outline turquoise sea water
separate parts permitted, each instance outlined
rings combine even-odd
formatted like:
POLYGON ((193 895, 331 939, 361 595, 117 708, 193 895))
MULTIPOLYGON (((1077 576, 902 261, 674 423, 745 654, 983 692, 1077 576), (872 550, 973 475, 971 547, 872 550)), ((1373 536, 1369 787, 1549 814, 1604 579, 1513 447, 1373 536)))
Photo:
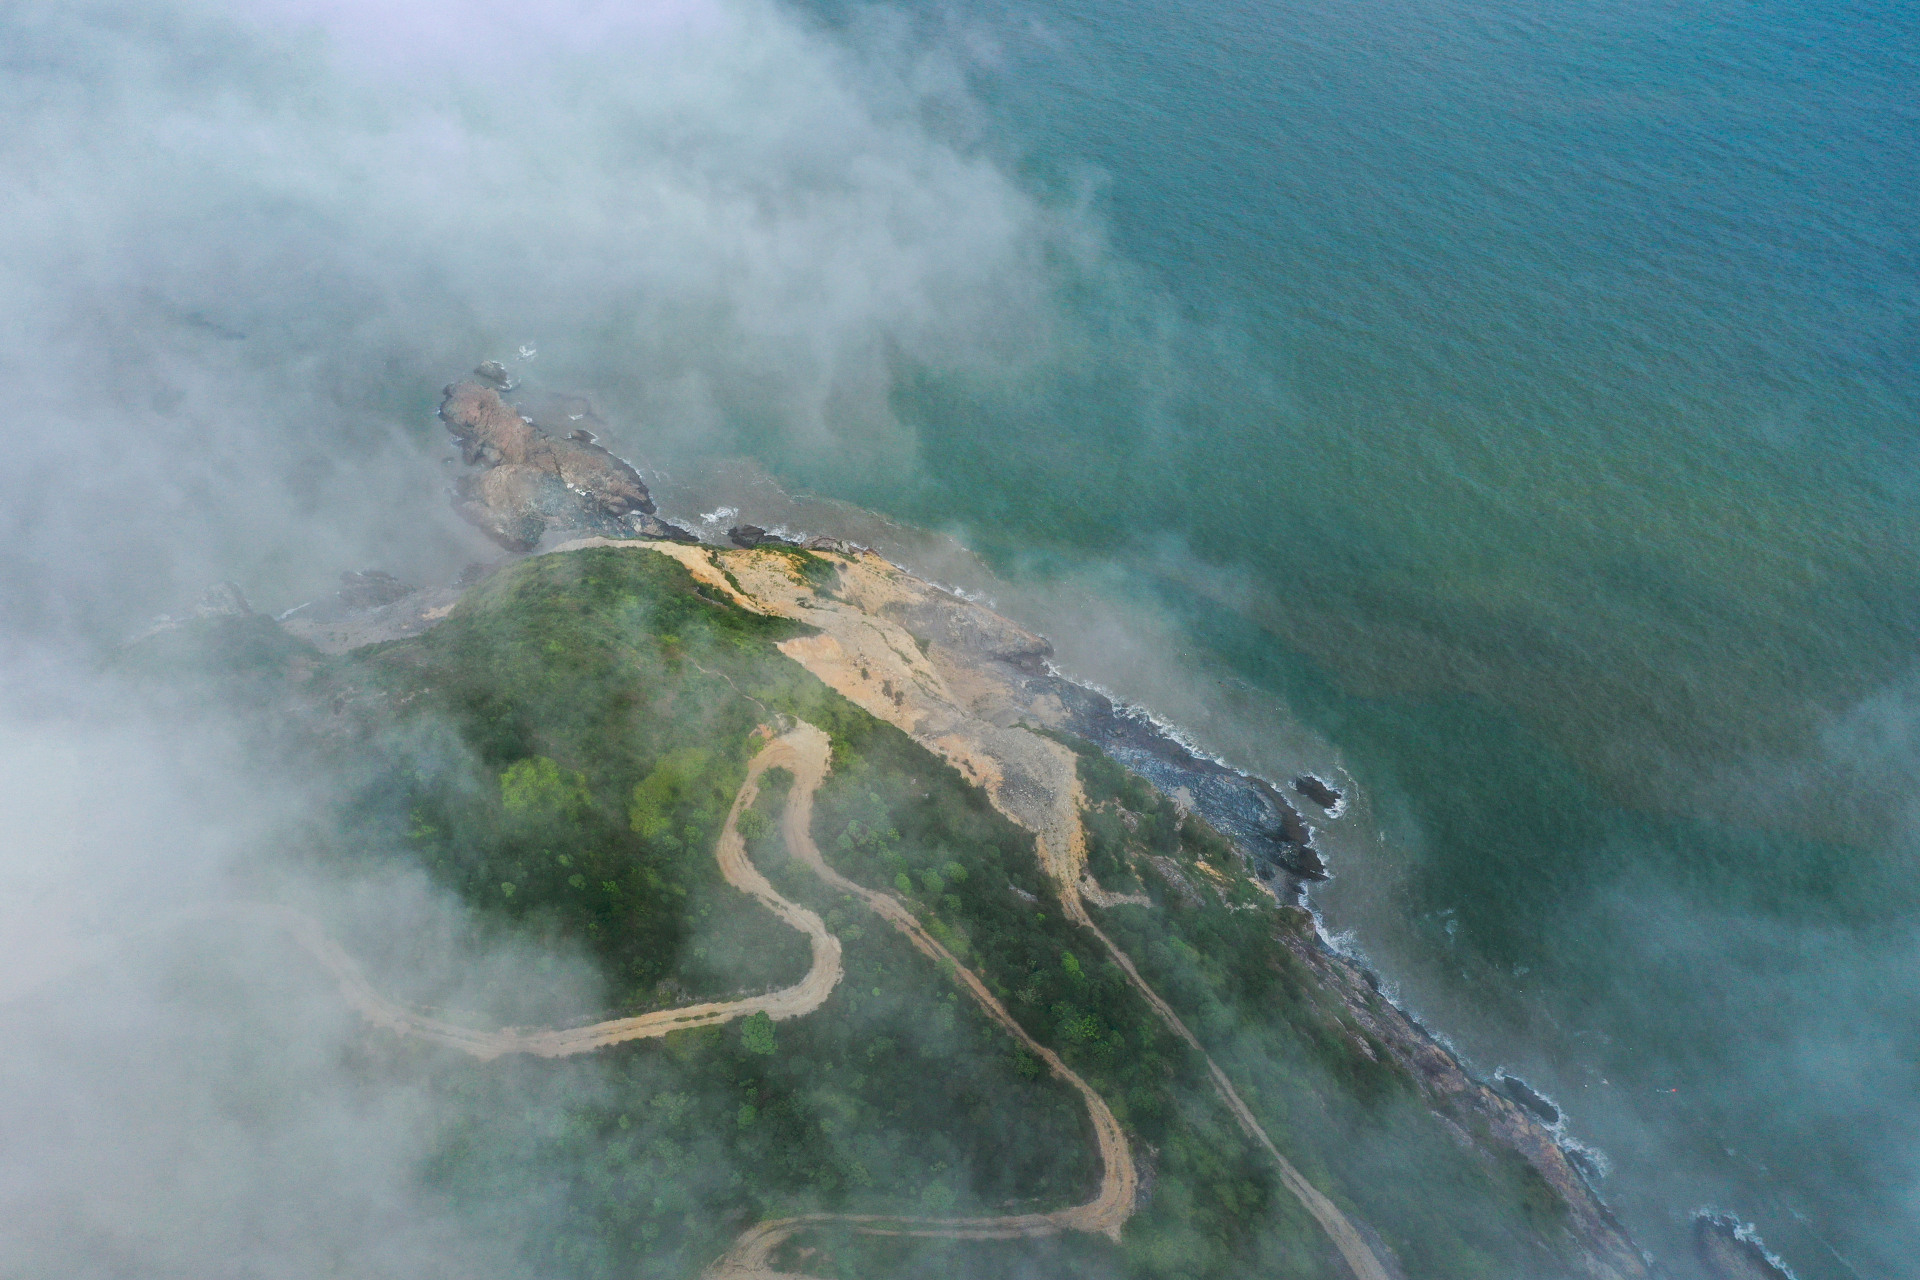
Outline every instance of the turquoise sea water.
POLYGON ((1136 276, 1115 288, 1158 301, 1121 322, 1098 290, 1086 304, 1090 353, 1022 403, 985 403, 933 384, 900 399, 920 428, 924 486, 909 499, 796 469, 821 487, 963 529, 1018 574, 1114 556, 1205 654, 1330 738, 1362 785, 1376 837, 1345 837, 1321 905, 1483 1069, 1512 1065, 1569 1106, 1572 1131, 1613 1158, 1606 1193, 1677 1274, 1686 1274, 1685 1213, 1710 1204, 1751 1219, 1804 1277, 1920 1275, 1920 825, 1920 219, 1920 15, 1899 3, 1299 3, 1184 5, 974 0, 938 28, 987 50, 975 75, 991 141, 1034 187, 1092 201, 1136 276))
POLYGON ((177 607, 208 579, 232 575, 292 606, 348 563, 450 573, 466 557, 456 528, 421 546, 418 511, 441 508, 442 471, 410 472, 444 378, 537 338, 540 377, 607 397, 612 418, 659 428, 612 441, 658 462, 672 439, 759 454, 783 480, 960 534, 1024 586, 1095 583, 1174 664, 1259 709, 1222 740, 1318 738, 1359 781, 1359 804, 1323 837, 1337 874, 1315 902, 1482 1071, 1511 1066, 1568 1107, 1570 1132, 1613 1159, 1605 1193, 1677 1276, 1687 1276, 1686 1214, 1709 1205, 1751 1219, 1807 1280, 1920 1275, 1920 228, 1920 14, 1895 0, 1321 3, 962 0, 918 11, 800 0, 825 40, 793 35, 790 6, 463 1, 392 8, 360 0, 98 4, 0 8, 12 210, 0 223, 15 484, 1 586, 11 626, 69 595, 102 617, 177 607), (1024 192, 1071 211, 1059 236, 1030 235, 1024 192), (907 437, 859 394, 886 385, 907 437))

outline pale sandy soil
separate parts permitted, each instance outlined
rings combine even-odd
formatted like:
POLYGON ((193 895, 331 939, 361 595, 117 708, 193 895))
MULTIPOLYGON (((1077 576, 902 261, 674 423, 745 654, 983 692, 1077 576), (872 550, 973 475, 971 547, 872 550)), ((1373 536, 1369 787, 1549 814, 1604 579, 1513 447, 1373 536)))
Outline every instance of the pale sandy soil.
MULTIPOLYGON (((1165 1024, 1206 1056, 1196 1037, 1088 915, 1082 900, 1104 908, 1150 903, 1144 896, 1108 894, 1089 876, 1074 752, 1027 726, 1055 724, 1058 713, 1008 680, 999 665, 979 655, 1039 649, 1040 641, 1003 618, 940 591, 871 553, 824 553, 841 571, 836 595, 818 593, 780 552, 593 538, 565 544, 555 552, 602 546, 672 556, 707 586, 754 611, 806 621, 820 633, 783 642, 782 652, 869 713, 901 728, 983 788, 998 810, 1035 835, 1038 854, 1070 917, 1097 937, 1165 1024), (931 613, 968 630, 963 644, 921 644, 899 619, 931 613)), ((690 1027, 720 1024, 763 1011, 778 1020, 799 1017, 820 1007, 842 976, 840 946, 816 914, 779 896, 747 859, 736 825, 767 767, 788 767, 796 777, 782 821, 789 850, 837 890, 856 896, 944 968, 990 1016, 1083 1097, 1092 1120, 1104 1170, 1094 1199, 1053 1213, 953 1219, 852 1215, 811 1215, 761 1223, 748 1230, 706 1274, 714 1280, 769 1280, 771 1254, 793 1234, 809 1227, 836 1225, 869 1234, 988 1239, 1087 1231, 1117 1238, 1135 1203, 1136 1171, 1125 1133, 1104 1101, 1051 1051, 1028 1035, 980 981, 928 933, 896 898, 849 882, 826 865, 810 835, 812 796, 828 769, 826 735, 804 723, 768 743, 755 757, 723 829, 716 853, 724 877, 809 938, 814 962, 800 983, 765 995, 667 1010, 570 1029, 479 1031, 422 1015, 373 991, 355 962, 310 919, 282 907, 256 906, 244 910, 269 914, 334 976, 345 998, 371 1022, 489 1059, 508 1053, 563 1056, 690 1027)), ((1221 1069, 1207 1056, 1213 1086, 1236 1121, 1276 1162, 1284 1183, 1329 1237, 1358 1280, 1395 1280, 1344 1214, 1281 1155, 1221 1069)))

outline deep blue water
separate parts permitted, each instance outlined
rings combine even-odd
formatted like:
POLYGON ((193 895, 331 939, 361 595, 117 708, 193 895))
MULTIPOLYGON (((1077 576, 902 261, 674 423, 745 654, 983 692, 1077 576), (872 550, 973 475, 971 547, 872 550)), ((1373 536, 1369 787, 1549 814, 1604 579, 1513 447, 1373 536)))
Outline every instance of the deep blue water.
MULTIPOLYGON (((1111 3, 968 0, 924 31, 990 50, 974 72, 987 142, 1037 190, 1092 201, 1134 277, 1085 303, 1105 347, 1026 405, 982 404, 935 385, 902 402, 924 427, 919 517, 960 522, 1011 571, 1041 576, 1090 558, 1118 558, 1209 654, 1332 741, 1363 786, 1380 839, 1353 838, 1321 905, 1480 1066, 1517 1065, 1569 1105, 1574 1131, 1614 1158, 1606 1193, 1682 1275, 1685 1212, 1711 1203, 1754 1221, 1805 1277, 1920 1275, 1920 898, 1912 887, 1920 839, 1920 492, 1920 16, 1898 3, 1111 3)), ((849 494, 899 508, 899 492, 849 494)))

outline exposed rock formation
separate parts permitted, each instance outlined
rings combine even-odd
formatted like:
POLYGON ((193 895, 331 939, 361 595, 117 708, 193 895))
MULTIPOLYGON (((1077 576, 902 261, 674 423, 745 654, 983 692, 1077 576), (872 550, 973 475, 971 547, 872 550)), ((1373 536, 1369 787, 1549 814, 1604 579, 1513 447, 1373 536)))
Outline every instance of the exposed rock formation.
POLYGON ((636 470, 597 444, 593 433, 580 427, 557 437, 501 397, 503 383, 483 372, 490 386, 476 380, 447 386, 439 414, 460 446, 465 463, 483 469, 460 480, 456 490, 456 510, 501 545, 515 552, 531 551, 547 532, 697 541, 697 536, 656 519, 652 499, 636 470))
POLYGON ((763 546, 778 546, 797 547, 801 544, 771 533, 767 530, 758 526, 747 524, 730 527, 727 532, 729 540, 736 546, 746 549, 752 549, 763 546))
POLYGON ((503 391, 512 390, 516 384, 503 364, 498 361, 488 360, 476 367, 473 374, 483 381, 503 391))
POLYGON ((372 608, 392 603, 414 592, 418 589, 381 570, 369 569, 358 571, 345 571, 340 576, 341 585, 336 596, 342 605, 349 608, 372 608))
POLYGON ((159 634, 176 630, 196 620, 219 618, 247 618, 255 615, 239 586, 229 581, 224 581, 207 588, 187 613, 173 615, 160 615, 128 638, 127 643, 134 644, 159 634))
POLYGON ((1558 1107, 1522 1079, 1498 1070, 1493 1081, 1496 1088, 1510 1100, 1530 1111, 1544 1123, 1551 1126, 1560 1123, 1560 1113, 1558 1107))
POLYGON ((448 615, 468 584, 461 581, 439 588, 423 589, 404 582, 382 570, 370 569, 341 573, 339 588, 333 595, 310 601, 282 614, 277 621, 290 634, 327 653, 342 653, 363 645, 420 634, 448 615))
MULTIPOLYGON (((1323 988, 1336 995, 1354 1018, 1412 1078, 1436 1113, 1460 1127, 1463 1135, 1481 1128, 1496 1142, 1518 1153, 1564 1202, 1568 1211, 1567 1226, 1585 1253, 1586 1274, 1594 1280, 1638 1280, 1648 1275, 1647 1267, 1610 1210, 1595 1195, 1569 1153, 1539 1115, 1489 1085, 1470 1078, 1456 1059, 1414 1020, 1382 996, 1370 974, 1322 945, 1303 917, 1301 928, 1278 935, 1296 957, 1319 978, 1323 988)), ((1761 1273, 1725 1273, 1725 1280, 1761 1280, 1761 1273)), ((1526 1091, 1543 1106, 1551 1106, 1532 1089, 1526 1091)))

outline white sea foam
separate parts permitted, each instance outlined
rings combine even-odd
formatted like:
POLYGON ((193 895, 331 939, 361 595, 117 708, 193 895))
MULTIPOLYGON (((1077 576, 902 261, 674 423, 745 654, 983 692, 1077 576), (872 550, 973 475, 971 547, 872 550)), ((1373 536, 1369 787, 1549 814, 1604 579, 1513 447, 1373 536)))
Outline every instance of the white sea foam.
POLYGON ((1567 1109, 1555 1098, 1536 1086, 1532 1082, 1503 1066, 1497 1066, 1493 1075, 1493 1082, 1497 1088, 1503 1080, 1515 1080, 1553 1109, 1557 1118, 1550 1123, 1541 1118, 1530 1108, 1524 1108, 1553 1135, 1563 1149, 1577 1148, 1595 1160, 1597 1165, 1604 1163, 1604 1158, 1599 1152, 1581 1145, 1565 1135, 1567 1109))
POLYGON ((1695 1220, 1703 1218, 1734 1222, 1733 1236, 1736 1240, 1752 1246, 1760 1252, 1769 1265, 1777 1269, 1790 1280, 1799 1280, 1798 1276, 1784 1260, 1766 1245, 1754 1224, 1741 1220, 1738 1215, 1710 1206, 1695 1209, 1691 1216, 1695 1220))
POLYGON ((939 590, 969 603, 991 609, 997 609, 997 604, 994 598, 982 592, 971 591, 958 585, 945 583, 929 578, 922 578, 930 585, 939 590))
POLYGON ((1313 917, 1320 939, 1331 952, 1365 967, 1365 956, 1359 945, 1356 930, 1348 929, 1332 934, 1326 933, 1320 914, 1315 910, 1313 917))

